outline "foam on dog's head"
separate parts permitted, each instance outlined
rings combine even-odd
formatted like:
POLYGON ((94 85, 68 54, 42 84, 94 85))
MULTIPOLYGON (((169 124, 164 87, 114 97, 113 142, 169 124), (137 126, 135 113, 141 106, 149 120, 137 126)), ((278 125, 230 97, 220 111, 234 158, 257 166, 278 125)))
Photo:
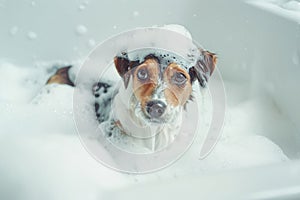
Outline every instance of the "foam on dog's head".
POLYGON ((173 63, 177 64, 181 68, 185 70, 189 73, 192 84, 197 79, 202 87, 205 87, 207 83, 209 78, 212 74, 215 68, 217 62, 217 58, 216 54, 210 52, 200 48, 195 52, 194 48, 189 50, 191 51, 186 53, 188 54, 184 56, 165 50, 161 49, 146 48, 142 48, 131 52, 122 52, 115 57, 115 65, 118 72, 123 79, 126 87, 130 78, 130 73, 126 73, 132 70, 137 66, 141 64, 150 57, 157 59, 160 65, 160 70, 165 71, 168 66, 173 63))

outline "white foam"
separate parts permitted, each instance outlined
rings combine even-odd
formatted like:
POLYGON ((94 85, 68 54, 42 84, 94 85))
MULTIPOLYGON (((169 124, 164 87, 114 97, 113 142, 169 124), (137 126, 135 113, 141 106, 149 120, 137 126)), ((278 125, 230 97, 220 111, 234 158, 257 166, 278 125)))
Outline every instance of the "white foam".
MULTIPOLYGON (((1 150, 0 155, 0 174, 1 178, 0 185, 4 185, 7 190, 1 191, 1 195, 13 195, 13 190, 20 184, 25 187, 17 192, 24 199, 32 199, 34 195, 45 196, 54 199, 60 198, 65 199, 80 199, 84 198, 97 199, 108 189, 114 189, 132 184, 154 180, 158 181, 163 178, 174 178, 191 173, 200 174, 204 172, 253 166, 288 160, 279 147, 266 138, 251 133, 251 125, 247 136, 236 136, 236 130, 231 128, 232 124, 237 123, 241 126, 247 123, 247 118, 239 116, 226 123, 231 134, 220 141, 210 156, 203 160, 198 159, 201 141, 196 140, 191 149, 178 161, 167 169, 153 174, 143 175, 138 177, 121 174, 102 165, 92 158, 80 144, 73 119, 72 109, 73 87, 55 84, 44 86, 44 82, 36 82, 35 84, 43 89, 34 94, 32 85, 23 84, 25 80, 39 75, 45 76, 34 68, 21 68, 7 63, 1 65, 0 71, 5 80, 0 79, 1 83, 0 126, 1 126, 0 141, 1 150), (15 92, 7 92, 7 86, 15 92), (26 100, 33 98, 31 102, 26 100)), ((90 91, 90 87, 85 89, 90 91)), ((92 121, 94 116, 90 116, 92 121)))
MULTIPOLYGON (((19 67, 7 62, 1 62, 0 67, 1 78, 0 83, 0 144, 1 148, 0 155, 0 199, 10 199, 5 197, 13 197, 21 199, 34 199, 38 196, 53 199, 100 199, 106 190, 127 186, 154 180, 159 181, 163 179, 175 179, 180 176, 184 176, 188 173, 196 174, 268 164, 289 160, 279 147, 266 137, 262 136, 261 131, 266 133, 267 129, 260 129, 249 122, 248 114, 256 115, 255 111, 258 107, 264 109, 269 102, 261 104, 261 101, 251 101, 244 106, 231 106, 232 113, 226 121, 224 130, 226 134, 221 139, 212 153, 205 160, 198 160, 202 139, 201 133, 186 154, 174 164, 163 170, 153 174, 136 176, 121 174, 102 165, 90 156, 81 144, 76 131, 76 125, 73 120, 73 112, 72 108, 74 88, 64 85, 44 85, 48 77, 56 71, 52 63, 41 63, 28 67, 23 66, 19 67)), ((71 79, 74 80, 78 70, 78 65, 71 69, 71 79)), ((92 99, 87 99, 87 103, 92 109, 94 105, 92 99)), ((91 91, 90 85, 83 86, 87 93, 91 91)), ((90 115, 88 120, 94 120, 94 115, 90 115)), ((286 128, 290 124, 281 124, 280 126, 286 128)), ((271 123, 283 122, 280 117, 277 121, 271 123)), ((204 129, 210 125, 205 122, 204 129)), ((263 119, 265 113, 259 113, 263 119)), ((273 116, 273 111, 266 116, 273 116)), ((245 97, 237 97, 238 101, 245 97)), ((61 67, 64 62, 59 62, 61 67)))
MULTIPOLYGON (((133 41, 129 38, 124 38, 122 42, 125 50, 133 43, 136 46, 141 46, 138 48, 148 47, 143 49, 136 51, 127 52, 127 55, 130 60, 139 60, 141 63, 147 55, 152 54, 159 58, 163 58, 161 65, 167 66, 170 63, 175 62, 180 64, 183 68, 187 69, 195 65, 197 61, 201 56, 197 45, 193 43, 191 34, 189 32, 184 26, 173 24, 169 25, 165 25, 161 27, 152 27, 154 28, 158 28, 157 30, 153 29, 151 33, 146 29, 145 32, 146 37, 141 37, 141 35, 139 40, 133 31, 131 38, 135 36, 135 40, 133 41), (161 37, 157 34, 168 34, 168 38, 161 39, 161 37), (162 33, 161 29, 168 30, 162 33), (149 48, 149 46, 154 46, 154 48, 149 48)), ((118 56, 122 56, 121 54, 118 56)))
POLYGON ((41 83, 39 82, 43 81, 40 76, 39 78, 37 73, 41 73, 25 67, 21 68, 20 68, 10 63, 6 62, 0 62, 0 74, 4 77, 0 79, 0 100, 7 102, 28 102, 37 91, 38 89, 36 83, 41 83))
POLYGON ((167 24, 169 25, 164 25, 162 28, 169 30, 174 31, 183 35, 191 40, 192 40, 192 38, 191 34, 184 26, 176 24, 167 24))

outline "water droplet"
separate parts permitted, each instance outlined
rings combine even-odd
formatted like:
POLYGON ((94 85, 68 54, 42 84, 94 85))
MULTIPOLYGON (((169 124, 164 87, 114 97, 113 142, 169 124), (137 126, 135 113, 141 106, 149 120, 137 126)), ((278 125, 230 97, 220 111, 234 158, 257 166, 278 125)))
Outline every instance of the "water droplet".
POLYGON ((197 17, 197 14, 193 14, 193 17, 197 17))
POLYGON ((35 6, 36 4, 35 0, 34 2, 33 0, 31 3, 32 6, 35 6))
MULTIPOLYGON (((299 65, 300 63, 300 59, 297 51, 296 50, 292 58, 292 61, 294 65, 299 65)), ((300 55, 300 52, 299 53, 300 55)))
POLYGON ((35 32, 31 31, 30 30, 27 34, 28 39, 33 40, 37 38, 37 34, 35 32))
POLYGON ((139 16, 139 12, 138 11, 134 11, 133 14, 134 18, 135 17, 139 16))
POLYGON ((16 35, 19 29, 17 26, 15 26, 10 29, 10 34, 12 35, 16 35))
POLYGON ((82 35, 86 34, 87 30, 87 28, 83 25, 78 25, 76 28, 76 32, 78 35, 82 35))
POLYGON ((115 25, 114 24, 113 29, 117 29, 117 26, 115 25))
POLYGON ((90 39, 88 42, 89 47, 93 47, 97 44, 96 43, 94 39, 90 39))
POLYGON ((80 4, 78 8, 81 12, 82 11, 87 7, 83 4, 82 4, 81 5, 80 4))

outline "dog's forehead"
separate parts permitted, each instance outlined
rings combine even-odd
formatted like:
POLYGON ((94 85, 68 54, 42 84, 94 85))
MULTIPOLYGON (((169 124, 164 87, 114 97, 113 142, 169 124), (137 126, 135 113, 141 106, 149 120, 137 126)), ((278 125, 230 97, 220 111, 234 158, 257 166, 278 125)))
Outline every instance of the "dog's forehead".
POLYGON ((200 56, 198 51, 193 51, 193 50, 185 56, 172 52, 166 50, 156 49, 147 48, 145 49, 141 49, 132 51, 127 53, 129 60, 135 61, 139 61, 139 63, 143 63, 148 59, 155 59, 159 64, 160 70, 163 71, 172 63, 175 63, 182 68, 187 71, 192 67, 194 66, 196 62, 199 57, 200 56))

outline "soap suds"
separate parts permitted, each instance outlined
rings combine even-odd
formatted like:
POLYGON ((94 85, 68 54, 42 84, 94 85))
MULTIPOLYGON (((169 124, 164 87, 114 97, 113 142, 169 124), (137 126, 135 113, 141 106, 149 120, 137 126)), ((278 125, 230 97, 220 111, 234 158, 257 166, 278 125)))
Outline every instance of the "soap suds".
MULTIPOLYGON (((43 70, 32 68, 19 67, 9 63, 1 63, 0 71, 5 80, 1 79, 0 90, 0 125, 2 130, 0 134, 0 142, 1 148, 0 157, 2 161, 0 165, 1 184, 9 188, 4 194, 16 187, 15 183, 26 185, 26 189, 17 192, 25 199, 32 199, 32 195, 37 194, 41 196, 57 194, 65 198, 82 199, 87 193, 97 196, 104 193, 106 189, 115 189, 133 184, 137 181, 141 182, 156 181, 162 178, 174 178, 185 175, 187 171, 200 174, 206 171, 213 171, 239 168, 285 161, 287 157, 283 154, 280 148, 265 137, 253 134, 249 128, 247 136, 235 136, 234 133, 220 140, 212 154, 203 160, 198 160, 200 141, 195 141, 190 150, 177 162, 165 170, 152 174, 145 175, 134 178, 114 171, 102 165, 92 158, 80 144, 73 119, 72 106, 73 90, 71 86, 54 84, 45 86, 44 84, 48 76, 56 72, 51 63, 43 70), (16 180, 10 183, 6 180, 16 180)), ((235 130, 230 127, 236 122, 234 115, 233 119, 226 124, 228 133, 235 130)), ((237 116, 240 124, 247 123, 241 116, 237 116)), ((249 109, 255 109, 257 104, 253 103, 249 109)), ((95 116, 91 115, 89 120, 94 120, 95 116)), ((85 89, 90 91, 91 87, 85 89)), ((91 101, 90 106, 94 106, 91 101)))
MULTIPOLYGON (((257 124, 252 124, 247 116, 250 112, 266 106, 271 102, 261 100, 253 101, 249 98, 236 93, 236 101, 247 102, 244 106, 235 102, 230 106, 231 114, 225 123, 224 134, 211 154, 205 160, 199 160, 199 155, 202 139, 201 133, 186 154, 171 166, 153 174, 135 176, 119 173, 104 166, 95 160, 84 148, 79 140, 73 118, 73 98, 74 88, 66 85, 53 84, 45 86, 45 83, 50 76, 55 73, 56 69, 71 62, 47 63, 38 63, 32 66, 17 66, 8 62, 0 62, 0 75, 5 78, 0 79, 0 125, 1 129, 0 136, 0 144, 1 148, 0 155, 0 199, 17 194, 20 200, 34 199, 38 196, 53 199, 88 199, 99 199, 106 191, 136 184, 165 179, 173 179, 184 176, 189 173, 196 175, 211 172, 276 163, 288 160, 287 156, 283 153, 279 146, 266 137, 259 131, 268 131, 260 128, 257 124)), ((81 62, 76 63, 70 71, 71 80, 74 81, 81 62)), ((176 26, 167 29, 178 31, 186 36, 191 37, 187 30, 176 26)), ((93 110, 93 99, 87 98, 87 105, 93 110)), ((88 84, 83 89, 87 92, 92 92, 88 84)), ((91 114, 86 120, 95 120, 95 116, 91 114)), ((206 120, 203 124, 204 129, 210 126, 206 120)), ((265 117, 271 116, 275 113, 271 111, 265 117)), ((210 110, 205 106, 203 112, 210 110)), ((289 126, 289 124, 281 124, 282 127, 289 126)), ((121 79, 115 75, 114 80, 121 79)), ((83 34, 81 29, 79 35, 83 34)))

